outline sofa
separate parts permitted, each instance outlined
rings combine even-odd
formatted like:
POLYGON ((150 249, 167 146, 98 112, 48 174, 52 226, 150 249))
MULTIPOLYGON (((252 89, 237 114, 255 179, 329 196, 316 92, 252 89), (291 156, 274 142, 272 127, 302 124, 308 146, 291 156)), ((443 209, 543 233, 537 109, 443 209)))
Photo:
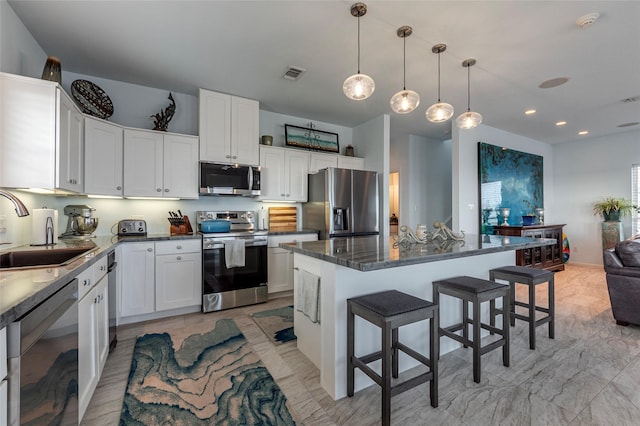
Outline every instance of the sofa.
POLYGON ((640 325, 640 239, 620 241, 614 248, 604 250, 604 266, 607 284, 613 315, 618 325, 626 326, 632 324, 640 325))

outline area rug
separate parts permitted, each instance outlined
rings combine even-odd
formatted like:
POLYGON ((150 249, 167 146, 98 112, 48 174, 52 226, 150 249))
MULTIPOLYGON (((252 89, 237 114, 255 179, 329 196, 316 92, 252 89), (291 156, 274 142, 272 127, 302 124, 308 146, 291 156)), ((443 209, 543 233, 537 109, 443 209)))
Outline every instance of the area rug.
POLYGON ((279 345, 285 343, 296 340, 297 338, 294 333, 293 324, 293 316, 294 314, 293 305, 258 312, 251 315, 252 318, 263 332, 275 345, 279 345))
POLYGON ((286 405, 286 398, 258 356, 251 347, 232 319, 222 319, 217 321, 212 331, 187 337, 177 349, 172 341, 179 339, 167 333, 143 335, 137 339, 120 419, 120 425, 271 425, 296 425, 286 405))

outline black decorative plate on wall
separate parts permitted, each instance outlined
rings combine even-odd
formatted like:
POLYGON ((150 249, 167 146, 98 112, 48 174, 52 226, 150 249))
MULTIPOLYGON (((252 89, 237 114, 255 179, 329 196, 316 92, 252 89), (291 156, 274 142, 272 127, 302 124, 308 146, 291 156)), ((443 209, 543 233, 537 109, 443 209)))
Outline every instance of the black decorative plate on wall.
POLYGON ((112 115, 114 111, 113 104, 108 95, 98 86, 90 81, 80 79, 72 82, 71 87, 71 92, 74 99, 82 111, 82 112, 102 119, 106 119, 112 115))

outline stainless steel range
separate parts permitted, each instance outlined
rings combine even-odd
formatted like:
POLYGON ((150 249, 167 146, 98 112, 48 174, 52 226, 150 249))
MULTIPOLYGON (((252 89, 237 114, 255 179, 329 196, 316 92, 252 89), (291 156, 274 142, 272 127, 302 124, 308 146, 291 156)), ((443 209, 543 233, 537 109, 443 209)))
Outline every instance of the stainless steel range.
POLYGON ((203 295, 202 312, 216 311, 241 306, 266 302, 268 297, 267 276, 267 231, 255 231, 255 211, 196 211, 196 220, 198 228, 203 237, 202 263, 203 267, 203 295), (231 223, 229 232, 205 233, 201 231, 201 223, 208 220, 227 220, 231 223))

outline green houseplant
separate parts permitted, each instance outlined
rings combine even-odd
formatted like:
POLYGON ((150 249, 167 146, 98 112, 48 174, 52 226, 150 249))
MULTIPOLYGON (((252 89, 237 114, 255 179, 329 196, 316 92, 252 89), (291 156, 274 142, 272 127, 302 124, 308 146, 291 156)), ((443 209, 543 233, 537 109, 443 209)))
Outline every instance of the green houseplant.
POLYGON ((593 210, 594 215, 602 215, 605 221, 619 221, 621 216, 630 215, 634 210, 638 212, 638 206, 635 205, 630 201, 624 198, 606 197, 604 200, 594 203, 593 210))

